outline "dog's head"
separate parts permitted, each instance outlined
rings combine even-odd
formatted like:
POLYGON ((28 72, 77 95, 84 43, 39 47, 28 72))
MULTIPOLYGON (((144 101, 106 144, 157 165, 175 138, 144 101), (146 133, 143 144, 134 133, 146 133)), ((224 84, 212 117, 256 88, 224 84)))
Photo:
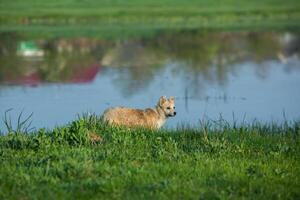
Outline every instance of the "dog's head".
POLYGON ((166 117, 174 117, 176 115, 175 106, 175 99, 174 97, 170 97, 168 100, 165 96, 164 96, 160 97, 160 98, 158 102, 158 105, 163 111, 166 117))

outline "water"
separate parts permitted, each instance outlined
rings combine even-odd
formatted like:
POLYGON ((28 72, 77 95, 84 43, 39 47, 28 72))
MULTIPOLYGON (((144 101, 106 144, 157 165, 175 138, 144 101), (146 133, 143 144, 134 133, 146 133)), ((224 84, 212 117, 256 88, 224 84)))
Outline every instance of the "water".
MULTIPOLYGON (((5 110, 14 109, 8 113, 16 125, 17 117, 23 110, 24 116, 33 113, 32 126, 37 128, 44 127, 49 128, 65 124, 77 118, 77 114, 87 113, 95 113, 99 115, 107 108, 113 106, 125 106, 139 108, 153 107, 161 95, 176 96, 176 107, 178 115, 167 122, 166 127, 173 128, 182 124, 199 125, 199 121, 205 119, 217 120, 221 117, 227 121, 250 122, 254 120, 262 122, 282 122, 286 120, 300 120, 300 58, 300 39, 299 34, 287 32, 277 33, 207 33, 191 31, 159 33, 151 38, 139 38, 123 40, 107 40, 96 38, 66 38, 26 40, 15 35, 0 34, 1 45, 0 68, 0 112, 3 118, 5 110)), ((0 122, 0 130, 5 130, 4 123, 0 122)))

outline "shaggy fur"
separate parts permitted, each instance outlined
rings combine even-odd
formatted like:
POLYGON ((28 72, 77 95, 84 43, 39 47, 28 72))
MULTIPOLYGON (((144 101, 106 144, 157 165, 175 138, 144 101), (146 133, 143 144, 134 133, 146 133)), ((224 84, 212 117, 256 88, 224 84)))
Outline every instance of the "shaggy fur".
POLYGON ((165 96, 159 98, 159 100, 155 108, 148 108, 144 110, 138 109, 120 107, 110 108, 106 110, 103 114, 103 119, 110 124, 119 125, 130 127, 142 127, 154 129, 159 129, 165 123, 168 118, 176 115, 174 103, 175 103, 175 98, 171 96, 168 100, 165 96))

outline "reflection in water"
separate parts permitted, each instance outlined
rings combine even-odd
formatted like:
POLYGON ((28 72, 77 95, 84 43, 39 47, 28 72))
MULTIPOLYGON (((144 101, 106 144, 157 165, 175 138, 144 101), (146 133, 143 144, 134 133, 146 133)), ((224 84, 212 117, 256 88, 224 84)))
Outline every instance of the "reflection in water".
MULTIPOLYGON (((124 95, 130 95, 139 88, 147 86, 154 79, 154 74, 170 62, 179 64, 173 73, 185 73, 197 92, 198 86, 204 85, 201 81, 212 83, 216 83, 223 86, 228 82, 228 73, 234 73, 240 68, 234 68, 234 64, 249 61, 259 64, 255 70, 258 76, 264 79, 268 74, 268 66, 262 63, 272 60, 276 60, 285 64, 299 58, 299 52, 300 40, 298 36, 290 33, 214 33, 192 32, 168 32, 160 35, 155 38, 146 40, 140 39, 134 39, 126 41, 105 41, 94 39, 83 38, 50 40, 24 41, 13 35, 0 35, 2 41, 0 59, 1 63, 0 84, 19 84, 51 82, 71 83, 92 81, 87 78, 94 78, 93 73, 102 66, 115 68, 119 75, 114 82, 120 86, 124 95)), ((289 71, 299 66, 290 64, 283 66, 289 71)))
MULTIPOLYGON (((85 51, 87 43, 81 43, 77 44, 77 39, 74 43, 76 44, 72 48, 68 45, 63 45, 67 42, 56 41, 50 42, 41 40, 36 42, 35 44, 39 44, 40 48, 35 50, 31 45, 26 48, 26 44, 32 44, 32 41, 28 42, 21 41, 19 44, 23 48, 19 48, 18 43, 15 44, 15 48, 10 48, 3 47, 2 50, 1 59, 0 82, 3 84, 21 84, 35 86, 42 83, 52 82, 61 83, 74 83, 89 82, 94 79, 101 66, 99 62, 97 62, 96 58, 91 52, 85 51), (38 55, 34 52, 44 52, 38 55), (73 49, 77 47, 77 50, 73 49)), ((89 48, 94 47, 91 44, 89 48)))
MULTIPOLYGON (((58 83, 62 88, 65 83, 72 83, 72 87, 67 89, 72 91, 72 99, 79 98, 81 103, 89 105, 92 97, 96 93, 101 96, 95 96, 95 109, 91 110, 97 113, 108 104, 123 105, 127 102, 132 102, 134 106, 152 106, 154 99, 161 95, 176 95, 178 102, 182 104, 182 112, 187 115, 178 119, 175 123, 197 121, 205 114, 216 113, 212 114, 239 112, 244 114, 251 113, 251 109, 248 104, 238 109, 234 102, 250 101, 254 103, 259 99, 266 103, 269 99, 261 95, 271 89, 275 94, 269 94, 282 100, 275 99, 273 103, 281 103, 280 112, 287 107, 299 112, 299 108, 296 104, 286 105, 291 103, 290 95, 294 94, 295 84, 299 83, 299 70, 300 38, 298 34, 292 33, 250 33, 246 32, 232 33, 219 33, 191 31, 163 32, 150 39, 129 39, 125 41, 107 41, 91 38, 68 38, 27 40, 16 34, 0 34, 0 93, 1 103, 0 113, 11 107, 17 107, 9 97, 10 93, 21 97, 28 96, 28 92, 49 93, 58 83), (90 83, 93 90, 83 94, 79 83, 90 83), (27 94, 19 90, 24 87, 16 85, 39 86, 36 90, 25 87, 27 94), (207 111, 208 104, 212 104, 212 111, 207 111), (105 102, 100 105, 100 99, 105 102), (219 108, 220 101, 223 107, 219 108), (197 108, 199 113, 194 113, 197 108)), ((81 113, 90 107, 78 107, 77 103, 72 110, 81 113)), ((259 111, 253 113, 253 117, 258 117, 263 114, 259 111)), ((296 96, 292 101, 298 100, 300 96, 296 96)), ((66 95, 65 87, 64 94, 57 93, 56 95, 66 95)), ((293 119, 300 116, 292 115, 293 119)), ((55 107, 56 112, 61 108, 55 107)), ((68 100, 61 100, 63 104, 68 100)), ((29 102, 35 100, 28 98, 29 102)), ((55 123, 63 121, 58 119, 55 123)), ((27 107, 25 102, 23 107, 27 107)), ((29 105, 27 110, 31 110, 29 105)))

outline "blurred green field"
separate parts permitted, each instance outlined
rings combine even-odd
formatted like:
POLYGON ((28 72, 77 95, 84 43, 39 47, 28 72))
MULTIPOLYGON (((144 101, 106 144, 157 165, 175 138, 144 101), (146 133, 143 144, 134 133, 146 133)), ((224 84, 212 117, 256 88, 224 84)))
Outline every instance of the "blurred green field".
POLYGON ((91 0, 79 1, 75 0, 49 1, 36 1, 32 0, 24 1, 19 0, 15 1, 2 0, 0 6, 0 12, 1 32, 14 31, 37 33, 41 34, 60 35, 60 34, 68 36, 77 35, 100 35, 106 37, 110 37, 126 35, 146 34, 155 30, 168 29, 195 29, 218 30, 284 30, 289 29, 298 30, 300 26, 300 2, 296 0, 279 1, 281 0, 269 0, 239 1, 235 0, 209 1, 202 0, 198 1, 170 0, 157 1, 151 0, 141 1, 133 0, 123 1, 91 0))
POLYGON ((299 122, 279 125, 273 124, 266 125, 257 123, 238 126, 230 125, 225 122, 213 123, 203 123, 201 127, 154 131, 139 129, 130 130, 125 128, 113 127, 105 125, 95 116, 82 118, 62 127, 49 130, 41 129, 28 134, 22 125, 15 130, 10 129, 5 135, 0 136, 0 199, 300 199, 300 155, 299 122), (103 141, 91 143, 89 137, 90 132, 101 136, 103 141))

